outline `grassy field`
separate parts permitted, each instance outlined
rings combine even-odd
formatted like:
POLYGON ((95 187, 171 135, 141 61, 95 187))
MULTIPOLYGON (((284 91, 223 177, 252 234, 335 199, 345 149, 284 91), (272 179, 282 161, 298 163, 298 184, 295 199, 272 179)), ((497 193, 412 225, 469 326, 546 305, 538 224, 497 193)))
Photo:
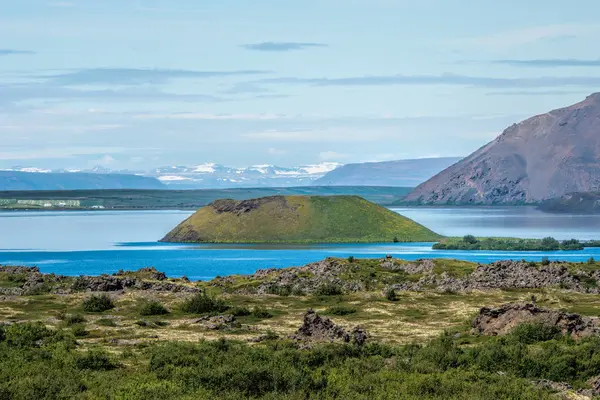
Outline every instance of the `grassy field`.
MULTIPOLYGON (((528 399, 587 398, 575 390, 591 388, 587 381, 598 374, 600 363, 600 339, 592 338, 576 342, 553 332, 545 338, 532 326, 522 326, 506 337, 481 337, 470 334, 470 322, 481 307, 528 301, 535 295, 539 306, 595 316, 600 316, 600 300, 597 295, 571 292, 556 288, 540 290, 494 290, 465 293, 423 292, 400 292, 392 302, 378 286, 357 293, 332 295, 297 295, 241 294, 236 292, 245 277, 233 277, 217 282, 169 281, 204 289, 224 313, 236 313, 238 325, 230 329, 218 330, 208 329, 197 322, 199 317, 217 313, 207 309, 205 313, 194 312, 187 305, 194 294, 133 290, 109 293, 112 304, 104 311, 89 312, 91 294, 83 292, 21 296, 3 296, 0 305, 0 399, 248 399, 478 399, 528 399), (318 344, 305 348, 287 338, 298 329, 308 307, 347 328, 359 325, 369 332, 368 343, 361 347, 349 344, 318 344), (541 379, 570 383, 573 388, 557 394, 556 390, 534 383, 541 379), (149 309, 156 310, 158 315, 147 315, 149 309)), ((355 260, 356 267, 348 279, 372 276, 373 271, 382 282, 390 278, 370 260, 355 260)), ((476 264, 447 260, 436 264, 435 272, 461 276, 472 271, 476 264)), ((0 278, 0 287, 13 287, 26 281, 26 276, 3 274, 0 278)))
POLYGON ((164 241, 179 242, 246 243, 303 243, 390 242, 397 241, 406 242, 435 241, 441 237, 421 225, 383 207, 356 196, 282 196, 259 199, 255 203, 224 202, 217 206, 204 207, 177 227, 166 237, 164 241), (237 208, 246 208, 240 212, 237 208))
MULTIPOLYGON (((217 189, 195 190, 90 190, 66 191, 0 191, 0 209, 24 208, 15 204, 19 200, 41 201, 45 200, 56 201, 75 200, 81 202, 81 208, 85 209, 95 206, 101 206, 107 209, 191 209, 195 210, 219 199, 227 198, 240 200, 277 195, 357 195, 381 205, 389 205, 410 192, 411 188, 393 187, 294 187, 296 188, 217 189)), ((34 209, 43 207, 30 207, 34 209)))

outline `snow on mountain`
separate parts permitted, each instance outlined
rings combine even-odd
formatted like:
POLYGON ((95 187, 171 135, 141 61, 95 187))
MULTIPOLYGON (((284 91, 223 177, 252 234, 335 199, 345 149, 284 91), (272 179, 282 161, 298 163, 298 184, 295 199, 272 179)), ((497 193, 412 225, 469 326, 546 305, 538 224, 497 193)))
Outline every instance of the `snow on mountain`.
POLYGON ((310 184, 341 165, 336 163, 327 163, 294 167, 283 167, 267 164, 254 165, 244 168, 235 168, 213 163, 207 163, 194 166, 174 166, 157 168, 148 175, 157 178, 167 185, 182 188, 256 187, 299 186, 310 184))
POLYGON ((143 176, 155 178, 169 187, 176 189, 254 187, 269 187, 304 186, 310 185, 315 181, 341 165, 336 163, 311 164, 294 167, 283 167, 267 164, 254 165, 243 168, 230 167, 214 163, 204 163, 196 165, 188 166, 174 165, 156 168, 150 171, 136 171, 114 170, 101 166, 97 166, 87 169, 66 169, 54 170, 31 167, 13 167, 10 171, 49 173, 73 173, 78 172, 100 174, 123 174, 143 176))

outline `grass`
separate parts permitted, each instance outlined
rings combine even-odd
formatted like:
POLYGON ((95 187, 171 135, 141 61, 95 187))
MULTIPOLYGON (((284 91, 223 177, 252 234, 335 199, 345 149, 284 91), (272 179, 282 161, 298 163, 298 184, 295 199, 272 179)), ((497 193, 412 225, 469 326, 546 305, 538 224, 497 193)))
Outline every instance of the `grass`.
MULTIPOLYGON (((356 196, 280 196, 255 200, 261 204, 247 212, 222 212, 211 206, 204 207, 173 230, 165 239, 166 241, 181 242, 247 243, 314 243, 377 242, 414 242, 439 240, 441 237, 423 226, 390 210, 356 196)), ((223 200, 217 204, 224 209, 240 207, 240 203, 232 200, 223 200)))

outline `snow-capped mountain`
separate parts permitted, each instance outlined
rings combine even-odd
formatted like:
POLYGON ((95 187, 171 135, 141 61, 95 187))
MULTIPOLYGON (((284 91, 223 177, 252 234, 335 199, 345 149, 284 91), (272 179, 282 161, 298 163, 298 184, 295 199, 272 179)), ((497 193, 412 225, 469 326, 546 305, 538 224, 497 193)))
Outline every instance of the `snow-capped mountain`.
POLYGON ((112 174, 133 175, 156 178, 168 187, 175 189, 215 188, 256 187, 272 187, 303 186, 310 185, 315 181, 341 165, 336 163, 325 163, 286 168, 272 165, 255 165, 243 168, 230 167, 213 163, 206 163, 192 166, 170 166, 157 168, 150 171, 113 170, 101 166, 97 166, 87 169, 64 169, 54 170, 31 167, 15 167, 5 170, 17 172, 56 173, 84 173, 102 175, 112 174))
POLYGON ((270 187, 310 185, 315 181, 341 165, 336 163, 326 163, 285 168, 272 165, 255 165, 243 168, 235 168, 212 163, 207 163, 194 166, 173 166, 157 168, 146 176, 156 177, 168 186, 189 188, 193 187, 200 188, 238 187, 270 187))

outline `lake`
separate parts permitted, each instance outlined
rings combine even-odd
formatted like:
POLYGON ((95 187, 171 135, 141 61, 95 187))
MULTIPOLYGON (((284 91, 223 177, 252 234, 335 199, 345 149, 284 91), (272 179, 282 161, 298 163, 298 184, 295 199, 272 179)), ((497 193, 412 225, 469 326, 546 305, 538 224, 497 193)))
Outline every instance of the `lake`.
MULTIPOLYGON (((391 254, 399 258, 413 260, 421 258, 456 258, 484 263, 504 259, 516 259, 539 260, 544 256, 554 259, 577 261, 584 261, 593 256, 600 260, 600 248, 574 252, 551 252, 437 251, 431 249, 431 243, 311 245, 296 246, 284 245, 188 245, 157 243, 168 231, 192 213, 183 211, 105 211, 83 212, 8 212, 0 213, 0 265, 37 265, 42 271, 68 275, 113 273, 121 269, 136 269, 152 265, 173 277, 185 275, 191 279, 210 279, 218 275, 247 274, 263 268, 297 266, 332 256, 345 258, 352 255, 359 258, 380 257, 391 254)), ((455 236, 470 234, 478 236, 502 236, 536 238, 552 236, 558 239, 600 239, 600 215, 592 216, 544 214, 530 207, 481 208, 396 208, 392 209, 444 235, 455 236)))

